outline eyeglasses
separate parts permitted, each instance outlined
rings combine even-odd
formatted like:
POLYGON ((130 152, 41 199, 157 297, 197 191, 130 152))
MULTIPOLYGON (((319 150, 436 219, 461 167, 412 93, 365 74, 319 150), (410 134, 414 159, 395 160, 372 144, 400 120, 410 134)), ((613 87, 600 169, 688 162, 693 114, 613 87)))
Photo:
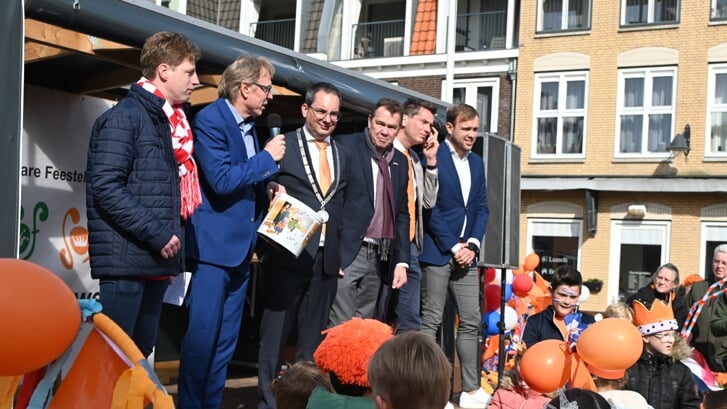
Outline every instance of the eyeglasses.
POLYGON ((667 331, 669 332, 664 332, 653 334, 651 335, 654 337, 658 339, 662 342, 675 341, 678 334, 674 331, 667 331))
POLYGON ((330 111, 330 112, 323 110, 325 109, 318 108, 308 105, 309 109, 313 112, 316 118, 320 120, 326 118, 324 117, 329 116, 331 121, 335 122, 339 120, 341 115, 340 112, 336 111, 330 111))
POLYGON ((674 282, 674 280, 667 278, 669 277, 661 276, 657 275, 655 278, 655 281, 664 281, 662 282, 670 283, 674 282))
POLYGON ((250 84, 257 86, 258 87, 265 92, 265 95, 268 96, 271 92, 273 88, 273 85, 263 85, 254 82, 250 84))

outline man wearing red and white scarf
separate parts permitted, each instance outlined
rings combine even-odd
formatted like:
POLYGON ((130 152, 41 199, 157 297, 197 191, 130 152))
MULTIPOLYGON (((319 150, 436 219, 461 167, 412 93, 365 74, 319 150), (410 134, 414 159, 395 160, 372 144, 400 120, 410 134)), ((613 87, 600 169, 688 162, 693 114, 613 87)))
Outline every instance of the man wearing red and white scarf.
POLYGON ((184 228, 187 221, 201 201, 196 165, 192 157, 193 143, 191 128, 182 107, 189 99, 199 81, 196 71, 196 62, 201 55, 198 47, 178 33, 160 32, 148 37, 142 49, 140 59, 142 79, 131 87, 126 97, 96 120, 90 140, 87 161, 87 210, 91 272, 93 278, 99 279, 100 299, 104 312, 128 333, 145 356, 150 355, 155 344, 164 295, 170 278, 184 271, 184 228))

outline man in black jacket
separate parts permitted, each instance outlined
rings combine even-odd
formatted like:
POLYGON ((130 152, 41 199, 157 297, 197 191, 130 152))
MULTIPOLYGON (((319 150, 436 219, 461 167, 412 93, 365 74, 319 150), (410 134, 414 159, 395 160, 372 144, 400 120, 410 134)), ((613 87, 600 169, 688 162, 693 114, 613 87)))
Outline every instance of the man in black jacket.
POLYGON ((155 343, 163 299, 170 277, 178 275, 184 269, 184 223, 201 201, 196 166, 192 156, 192 133, 183 108, 199 81, 195 68, 201 52, 193 43, 177 33, 160 32, 149 37, 142 48, 140 62, 143 77, 131 87, 127 97, 97 119, 92 130, 87 158, 87 181, 86 186, 91 276, 100 280, 100 299, 104 313, 117 323, 134 341, 145 356, 150 355, 155 343))
POLYGON ((348 151, 330 137, 339 120, 341 99, 339 90, 330 83, 317 83, 310 86, 300 109, 305 122, 302 127, 285 134, 286 152, 279 164, 280 169, 274 180, 267 184, 268 194, 287 194, 318 213, 325 221, 324 225, 313 233, 297 258, 280 247, 263 241, 260 247, 262 274, 263 313, 260 329, 260 349, 258 359, 258 409, 275 409, 276 403, 270 384, 279 373, 287 340, 292 330, 297 333, 295 362, 314 360, 313 355, 322 339, 321 331, 326 327, 330 309, 336 293, 338 275, 341 263, 341 242, 344 219, 343 205, 350 183, 350 159, 348 151))

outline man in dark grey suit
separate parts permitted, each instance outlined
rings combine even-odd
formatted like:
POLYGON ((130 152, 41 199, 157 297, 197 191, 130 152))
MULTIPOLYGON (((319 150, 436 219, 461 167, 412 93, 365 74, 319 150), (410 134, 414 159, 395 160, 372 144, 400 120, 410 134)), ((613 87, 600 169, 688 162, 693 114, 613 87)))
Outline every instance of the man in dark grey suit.
POLYGON ((320 214, 327 222, 315 232, 297 258, 279 247, 265 243, 260 247, 263 287, 263 312, 260 330, 260 345, 258 365, 258 379, 259 408, 275 408, 275 399, 271 389, 271 383, 279 373, 283 350, 291 330, 296 327, 298 336, 294 361, 313 361, 313 354, 322 339, 321 331, 326 327, 331 306, 335 297, 340 266, 340 248, 343 219, 343 203, 349 183, 350 161, 348 152, 329 137, 337 125, 340 114, 340 93, 332 84, 318 82, 308 89, 301 109, 305 122, 304 126, 285 134, 286 152, 279 163, 280 169, 275 181, 268 184, 268 195, 286 193, 320 214))
POLYGON ((395 291, 391 300, 397 333, 413 330, 417 331, 421 328, 420 299, 421 270, 418 257, 422 250, 423 238, 423 229, 422 208, 430 209, 435 205, 439 188, 436 155, 439 145, 437 132, 434 126, 434 116, 437 109, 432 105, 416 99, 409 99, 403 103, 402 125, 394 141, 394 147, 405 155, 409 161, 408 205, 410 220, 411 255, 407 272, 407 285, 395 291), (426 159, 426 170, 422 165, 419 155, 413 148, 417 146, 422 146, 422 153, 426 159))
POLYGON ((377 103, 368 119, 368 127, 361 133, 337 136, 335 140, 352 154, 350 188, 347 193, 345 207, 346 221, 344 225, 342 245, 342 269, 335 301, 331 310, 329 326, 337 325, 354 317, 374 318, 383 282, 395 289, 401 288, 406 282, 406 271, 410 257, 409 220, 407 197, 408 170, 406 157, 391 146, 401 123, 401 107, 398 102, 388 98, 382 98, 377 103), (394 266, 393 277, 387 277, 390 265, 394 266))

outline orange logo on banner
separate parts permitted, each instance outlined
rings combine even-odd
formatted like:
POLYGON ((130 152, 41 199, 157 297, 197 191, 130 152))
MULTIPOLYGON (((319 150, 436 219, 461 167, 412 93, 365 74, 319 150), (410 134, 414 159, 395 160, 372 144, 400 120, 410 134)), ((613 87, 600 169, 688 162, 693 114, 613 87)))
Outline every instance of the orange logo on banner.
POLYGON ((80 212, 75 208, 70 208, 64 216, 63 221, 62 228, 64 248, 60 252, 60 258, 61 262, 66 269, 71 270, 74 265, 74 257, 72 253, 74 253, 78 256, 87 256, 82 260, 83 264, 89 260, 88 251, 88 231, 86 227, 77 225, 80 221, 80 212), (68 230, 68 225, 69 218, 72 223, 76 225, 68 230))

